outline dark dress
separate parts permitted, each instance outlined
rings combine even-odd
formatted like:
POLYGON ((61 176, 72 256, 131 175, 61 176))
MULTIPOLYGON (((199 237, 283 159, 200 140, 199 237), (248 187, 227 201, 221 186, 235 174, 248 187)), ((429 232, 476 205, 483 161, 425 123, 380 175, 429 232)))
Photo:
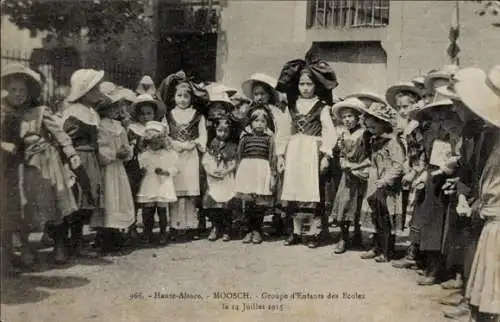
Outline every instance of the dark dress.
POLYGON ((21 206, 19 188, 19 179, 18 168, 22 161, 22 155, 19 151, 22 143, 19 135, 20 131, 21 115, 17 110, 2 103, 1 111, 2 115, 1 120, 2 124, 1 131, 2 148, 0 150, 1 164, 1 196, 0 200, 1 206, 1 224, 0 226, 2 231, 16 231, 20 229, 21 211, 21 206), (5 143, 14 145, 16 149, 11 151, 7 146, 4 146, 5 143))
MULTIPOLYGON (((366 168, 360 169, 355 172, 351 171, 344 171, 338 188, 331 215, 339 221, 345 221, 358 222, 363 199, 366 191, 368 173, 366 168)), ((344 131, 341 135, 339 140, 340 158, 356 164, 360 163, 369 157, 368 148, 368 143, 369 137, 367 132, 361 128, 357 128, 354 132, 344 131)))
POLYGON ((78 205, 80 210, 98 211, 103 207, 103 194, 101 170, 97 159, 98 151, 97 139, 98 133, 99 117, 96 112, 92 109, 79 103, 75 103, 67 108, 63 113, 63 129, 70 135, 75 149, 80 157, 83 171, 77 174, 77 183, 74 190, 78 205))

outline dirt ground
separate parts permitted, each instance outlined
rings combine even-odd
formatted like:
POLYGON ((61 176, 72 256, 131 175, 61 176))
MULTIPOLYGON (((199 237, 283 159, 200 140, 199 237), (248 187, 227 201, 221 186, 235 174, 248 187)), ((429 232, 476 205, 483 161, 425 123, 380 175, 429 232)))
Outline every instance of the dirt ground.
POLYGON ((107 256, 97 259, 78 259, 59 269, 46 262, 48 254, 41 251, 41 262, 34 272, 23 274, 19 279, 4 279, 1 310, 2 322, 50 321, 55 322, 99 321, 217 321, 370 321, 397 322, 446 321, 436 300, 447 294, 438 285, 423 287, 416 286, 417 275, 415 271, 393 269, 390 264, 361 260, 357 251, 348 252, 342 255, 333 255, 331 244, 311 250, 304 246, 284 247, 281 240, 267 241, 260 245, 244 245, 238 240, 225 243, 221 241, 211 242, 204 240, 185 243, 175 243, 162 248, 139 249, 123 256, 107 256))

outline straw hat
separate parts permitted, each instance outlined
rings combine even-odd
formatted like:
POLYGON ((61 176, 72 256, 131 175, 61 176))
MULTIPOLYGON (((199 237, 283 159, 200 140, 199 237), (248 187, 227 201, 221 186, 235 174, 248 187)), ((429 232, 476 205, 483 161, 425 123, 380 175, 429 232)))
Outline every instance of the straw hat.
POLYGON ((500 65, 496 65, 487 74, 482 70, 478 68, 466 68, 461 70, 455 75, 457 82, 455 85, 455 89, 462 102, 473 112, 488 122, 500 128, 500 65))
POLYGON ((375 93, 367 91, 362 91, 364 92, 353 93, 348 95, 344 97, 344 99, 353 98, 351 97, 357 98, 362 101, 365 105, 365 108, 368 108, 371 104, 376 102, 379 103, 387 105, 387 103, 382 96, 379 95, 375 93))
POLYGON ((416 87, 414 83, 410 82, 403 82, 396 84, 388 88, 385 95, 386 100, 392 108, 397 108, 396 99, 397 95, 401 93, 408 92, 413 94, 417 96, 417 100, 421 98, 423 94, 421 90, 416 87))
POLYGON ((434 92, 436 88, 436 87, 435 83, 439 80, 443 80, 448 82, 451 78, 459 69, 460 68, 456 65, 445 65, 442 69, 428 73, 424 82, 426 90, 429 91, 434 92))
POLYGON ((396 111, 389 105, 378 102, 373 102, 368 108, 364 107, 363 110, 364 113, 369 115, 388 124, 389 125, 394 128, 398 125, 398 115, 396 111))
POLYGON ((426 105, 421 102, 419 102, 419 104, 414 105, 410 111, 409 110, 408 116, 410 119, 417 120, 417 121, 422 119, 428 113, 432 113, 433 110, 446 108, 450 108, 452 107, 454 103, 449 99, 443 99, 436 101, 426 105))
POLYGON ((42 83, 41 79, 40 74, 25 66, 24 65, 15 63, 8 65, 3 69, 1 73, 2 83, 7 82, 9 78, 15 75, 21 76, 25 78, 30 88, 30 95, 34 98, 38 98, 41 93, 42 83))
POLYGON ((275 89, 277 84, 277 80, 269 75, 261 73, 256 73, 252 75, 251 74, 250 78, 242 83, 242 89, 245 96, 249 97, 253 97, 252 92, 255 83, 262 83, 266 85, 270 88, 271 92, 271 99, 273 104, 277 104, 279 101, 279 94, 275 89))
POLYGON ((214 82, 207 85, 206 85, 205 89, 208 91, 224 92, 230 97, 234 96, 238 91, 237 89, 229 87, 223 84, 214 82))
POLYGON ((103 79, 104 75, 104 71, 100 70, 88 69, 79 69, 72 74, 70 81, 71 87, 70 92, 67 98, 67 102, 74 102, 81 98, 91 90, 103 79))
POLYGON ((134 101, 129 108, 129 114, 133 117, 131 118, 136 118, 137 116, 137 108, 146 103, 154 105, 156 108, 156 118, 159 119, 165 115, 166 111, 166 107, 164 103, 160 101, 155 99, 149 94, 142 94, 138 96, 137 96, 134 101))
POLYGON ((119 87, 120 93, 123 99, 129 102, 134 102, 137 96, 135 92, 130 89, 123 87, 119 87))
POLYGON ((332 109, 332 113, 337 120, 341 120, 341 116, 343 111, 347 109, 354 110, 361 114, 362 114, 365 107, 365 105, 362 101, 357 98, 353 97, 352 97, 342 101, 341 101, 333 105, 332 109))
POLYGON ((436 94, 441 97, 451 99, 457 101, 461 100, 460 99, 454 88, 454 84, 451 83, 447 86, 443 86, 436 88, 436 94))

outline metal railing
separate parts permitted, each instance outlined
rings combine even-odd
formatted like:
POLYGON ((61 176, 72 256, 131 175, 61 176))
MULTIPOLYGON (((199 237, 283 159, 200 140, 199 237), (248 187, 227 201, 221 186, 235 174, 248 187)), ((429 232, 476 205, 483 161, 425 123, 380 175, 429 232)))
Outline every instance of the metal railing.
POLYGON ((105 70, 105 79, 134 90, 141 77, 141 70, 113 62, 87 62, 84 66, 77 62, 63 59, 55 61, 50 61, 50 59, 33 59, 33 53, 17 50, 2 48, 1 57, 1 68, 3 69, 6 65, 14 63, 19 63, 29 67, 38 72, 41 76, 43 83, 42 99, 44 103, 49 104, 54 101, 54 94, 58 87, 65 87, 70 85, 70 78, 72 73, 79 68, 91 68, 105 70))
POLYGON ((389 25, 389 16, 390 0, 308 0, 308 20, 307 27, 319 29, 338 29, 361 28, 365 27, 369 28, 384 27, 389 25))

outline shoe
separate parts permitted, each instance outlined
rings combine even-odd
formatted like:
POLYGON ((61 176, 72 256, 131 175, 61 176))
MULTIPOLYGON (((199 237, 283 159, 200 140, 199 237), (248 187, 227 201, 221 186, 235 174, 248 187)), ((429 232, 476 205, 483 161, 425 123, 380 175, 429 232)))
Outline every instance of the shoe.
POLYGON ((462 289, 463 285, 463 283, 462 279, 458 279, 454 278, 456 279, 451 279, 440 284, 443 289, 452 290, 462 289))
POLYGON ((231 239, 230 235, 226 233, 225 235, 224 233, 221 240, 224 242, 227 242, 231 240, 231 239))
POLYGON ((432 276, 424 276, 417 281, 417 285, 422 286, 427 286, 434 285, 436 280, 436 278, 432 276))
POLYGON ((164 232, 162 233, 160 233, 159 242, 160 245, 164 246, 168 244, 168 239, 169 241, 168 235, 164 232))
POLYGON ((463 295, 459 292, 454 292, 438 300, 439 303, 443 305, 454 306, 456 307, 457 306, 464 301, 464 299, 463 295))
POLYGON ((446 318, 454 319, 458 319, 469 315, 470 311, 468 306, 466 303, 462 303, 456 307, 447 308, 443 309, 443 313, 446 318))
POLYGON ((375 262, 380 263, 385 263, 391 261, 383 254, 382 254, 378 255, 378 256, 374 258, 375 262))
POLYGON ((373 259, 377 257, 377 251, 374 249, 370 249, 370 250, 361 254, 360 258, 363 259, 373 259))
POLYGON ((245 236, 243 240, 242 239, 242 243, 248 244, 252 242, 253 237, 253 233, 252 232, 248 232, 245 236))
POLYGON ((307 243, 307 247, 311 249, 317 248, 319 245, 318 238, 315 236, 314 236, 310 238, 309 239, 307 243))
POLYGON ((295 245, 299 243, 299 239, 298 235, 294 234, 292 234, 285 240, 284 245, 286 246, 290 246, 295 245))
POLYGON ((426 275, 425 274, 424 270, 422 269, 418 269, 417 271, 417 275, 422 276, 426 275))
POLYGON ((397 260, 392 261, 392 265, 394 268, 405 269, 409 269, 415 266, 416 265, 415 261, 410 260, 408 257, 404 257, 403 259, 397 260))
POLYGON ((255 244, 259 244, 263 242, 263 241, 262 237, 260 233, 256 231, 253 232, 252 243, 255 244))
POLYGON ((334 251, 335 254, 341 254, 345 253, 346 249, 346 242, 344 240, 340 240, 335 246, 334 251))

